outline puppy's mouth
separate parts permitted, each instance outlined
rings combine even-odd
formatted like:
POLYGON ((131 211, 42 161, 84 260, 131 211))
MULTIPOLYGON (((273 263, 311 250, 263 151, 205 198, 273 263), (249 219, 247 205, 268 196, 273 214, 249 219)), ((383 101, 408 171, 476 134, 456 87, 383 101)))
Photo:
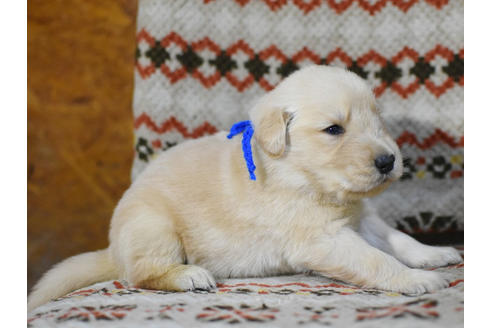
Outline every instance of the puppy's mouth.
POLYGON ((399 175, 394 172, 392 172, 385 174, 378 174, 371 175, 364 179, 365 182, 359 181, 359 183, 355 183, 351 186, 346 186, 346 190, 350 193, 354 195, 359 195, 362 197, 370 197, 378 194, 383 191, 393 182, 399 179, 399 175))
POLYGON ((381 176, 375 181, 365 188, 361 188, 359 189, 355 188, 351 189, 348 190, 348 193, 357 198, 363 198, 372 197, 380 193, 386 189, 393 181, 389 175, 384 175, 386 176, 381 176))
POLYGON ((380 186, 385 185, 387 185, 394 181, 394 179, 391 174, 380 174, 376 179, 370 186, 368 189, 369 192, 373 190, 374 189, 380 188, 380 186))
POLYGON ((378 187, 380 185, 387 183, 391 183, 396 181, 400 178, 402 174, 392 171, 392 172, 384 174, 379 174, 375 184, 375 187, 378 187))
POLYGON ((378 178, 376 184, 376 188, 379 185, 383 184, 387 182, 392 182, 396 180, 397 180, 393 175, 393 174, 389 173, 391 174, 381 174, 378 178))
POLYGON ((397 159, 393 168, 390 172, 382 173, 371 165, 363 166, 348 166, 343 175, 338 175, 335 187, 337 190, 337 197, 341 199, 361 199, 375 196, 382 192, 392 183, 398 180, 401 176, 403 172, 402 166, 399 160, 397 159))

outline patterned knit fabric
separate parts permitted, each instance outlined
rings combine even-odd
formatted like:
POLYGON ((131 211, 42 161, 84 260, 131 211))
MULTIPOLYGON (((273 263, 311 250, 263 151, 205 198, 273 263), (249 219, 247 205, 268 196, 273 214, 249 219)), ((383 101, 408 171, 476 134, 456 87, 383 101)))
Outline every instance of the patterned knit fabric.
POLYGON ((28 327, 182 327, 186 328, 193 327, 318 327, 322 326, 339 327, 417 327, 421 328, 454 327, 463 327, 464 289, 464 263, 436 269, 451 279, 449 287, 434 293, 415 296, 356 287, 322 277, 300 275, 262 278, 238 279, 227 279, 218 282, 218 288, 214 290, 177 293, 136 288, 123 281, 108 281, 83 288, 42 306, 28 314, 28 327))
POLYGON ((405 173, 402 179, 375 200, 384 219, 399 229, 416 235, 429 242, 454 242, 462 240, 463 220, 463 107, 464 63, 463 0, 225 0, 165 1, 141 0, 139 8, 135 70, 134 112, 135 118, 135 160, 132 174, 134 179, 157 154, 185 140, 229 129, 233 123, 248 118, 247 113, 256 99, 270 90, 282 79, 301 67, 314 64, 343 66, 367 80, 373 88, 390 131, 400 145, 405 161, 405 173))

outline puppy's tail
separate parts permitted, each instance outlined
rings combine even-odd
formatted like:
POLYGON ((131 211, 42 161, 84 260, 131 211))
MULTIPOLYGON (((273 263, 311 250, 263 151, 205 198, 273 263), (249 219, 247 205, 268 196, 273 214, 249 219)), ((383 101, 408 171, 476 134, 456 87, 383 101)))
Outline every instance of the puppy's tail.
POLYGON ((33 288, 28 298, 27 308, 28 312, 52 299, 62 296, 77 289, 90 285, 94 283, 118 278, 118 272, 116 266, 110 257, 108 249, 98 251, 85 253, 71 257, 59 263, 47 272, 44 275, 33 288))

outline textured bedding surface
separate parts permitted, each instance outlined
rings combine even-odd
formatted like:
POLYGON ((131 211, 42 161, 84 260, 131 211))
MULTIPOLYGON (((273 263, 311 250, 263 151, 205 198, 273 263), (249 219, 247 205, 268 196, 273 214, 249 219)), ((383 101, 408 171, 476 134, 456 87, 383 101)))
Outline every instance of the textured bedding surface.
MULTIPOLYGON (((364 327, 463 327, 464 289, 464 262, 446 267, 429 269, 441 272, 449 277, 451 281, 449 287, 434 293, 415 296, 369 289, 363 289, 340 282, 317 276, 297 275, 265 278, 229 279, 219 281, 217 289, 210 291, 200 291, 176 293, 141 289, 130 286, 124 281, 109 281, 96 284, 73 292, 36 309, 28 315, 28 327, 102 327, 106 326, 117 327, 216 327, 233 325, 242 326, 284 327, 303 326, 364 327)), ((463 255, 464 248, 458 248, 463 255)))

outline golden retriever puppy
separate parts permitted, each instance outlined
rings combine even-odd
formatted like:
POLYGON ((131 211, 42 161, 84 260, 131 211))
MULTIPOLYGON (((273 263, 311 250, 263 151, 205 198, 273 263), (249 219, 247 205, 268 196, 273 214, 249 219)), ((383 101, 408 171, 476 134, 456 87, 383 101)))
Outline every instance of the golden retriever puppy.
POLYGON ((383 125, 370 88, 355 74, 339 68, 312 65, 293 74, 260 99, 249 114, 254 131, 251 143, 255 180, 251 180, 243 152, 242 135, 228 139, 225 132, 186 142, 162 154, 151 163, 125 193, 115 210, 111 223, 109 248, 72 257, 55 266, 36 285, 28 300, 29 309, 76 289, 96 282, 113 279, 126 279, 130 284, 144 288, 177 291, 215 288, 215 279, 234 277, 255 277, 304 272, 313 272, 360 286, 407 293, 422 293, 446 287, 448 282, 437 272, 419 270, 411 267, 440 266, 461 261, 459 254, 452 248, 426 246, 386 225, 362 200, 382 191, 402 174, 402 159, 399 149, 383 125))

